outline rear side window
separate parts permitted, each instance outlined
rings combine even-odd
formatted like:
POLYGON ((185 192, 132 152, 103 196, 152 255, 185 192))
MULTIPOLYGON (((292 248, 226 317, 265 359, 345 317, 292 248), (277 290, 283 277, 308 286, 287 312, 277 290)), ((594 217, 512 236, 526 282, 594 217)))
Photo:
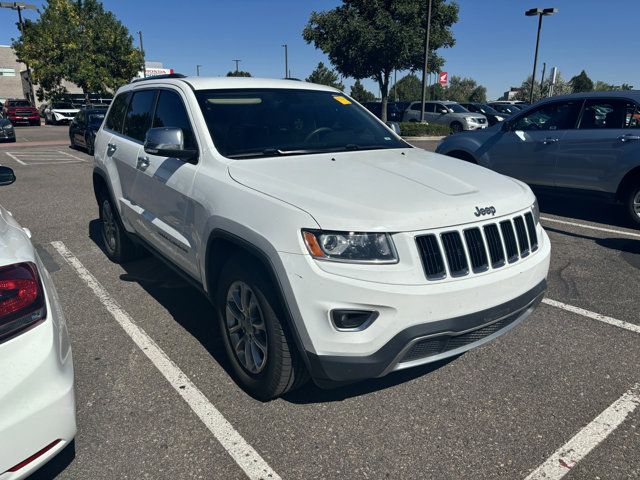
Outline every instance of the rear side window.
POLYGON ((187 149, 197 149, 194 135, 185 106, 180 96, 175 92, 167 90, 160 90, 152 126, 153 128, 170 127, 178 128, 182 129, 184 136, 184 147, 187 149))
POLYGON ((156 90, 143 90, 134 93, 126 113, 123 134, 131 138, 143 142, 151 124, 151 117, 156 90))
POLYGON ((530 131, 541 130, 563 130, 575 128, 582 101, 575 101, 557 102, 544 105, 525 115, 520 117, 515 123, 513 127, 514 130, 530 131))
POLYGON ((636 110, 636 106, 632 102, 622 99, 607 99, 605 100, 588 100, 586 101, 579 128, 582 129, 609 129, 638 128, 638 122, 635 114, 636 110))
POLYGON ((122 133, 122 128, 127 106, 129 95, 129 93, 120 93, 114 100, 105 123, 105 128, 115 132, 122 133))

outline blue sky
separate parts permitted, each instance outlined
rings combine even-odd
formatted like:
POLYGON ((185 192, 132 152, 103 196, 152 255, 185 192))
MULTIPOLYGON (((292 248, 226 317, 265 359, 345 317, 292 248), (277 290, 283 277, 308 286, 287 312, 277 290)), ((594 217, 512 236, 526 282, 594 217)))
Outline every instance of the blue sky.
MULTIPOLYGON (((445 70, 451 75, 470 76, 487 87, 489 98, 496 98, 512 85, 517 86, 531 73, 537 21, 522 14, 526 10, 535 6, 560 8, 559 14, 544 19, 539 60, 539 77, 543 62, 559 68, 566 79, 585 69, 591 78, 617 84, 628 83, 640 88, 640 64, 637 60, 639 46, 637 24, 640 17, 640 0, 553 0, 545 2, 516 0, 459 0, 461 20, 453 27, 457 44, 452 48, 439 51, 446 60, 445 70)), ((105 7, 114 12, 132 33, 142 30, 147 59, 160 61, 182 73, 195 74, 195 64, 201 64, 201 75, 219 76, 234 68, 233 59, 241 59, 240 68, 262 77, 282 77, 284 73, 284 54, 282 44, 289 44, 289 65, 293 77, 306 78, 319 61, 326 61, 326 57, 302 40, 301 33, 312 10, 327 10, 341 3, 337 0, 192 0, 179 2, 163 0, 104 0, 105 7)), ((0 44, 8 44, 18 33, 15 27, 16 12, 0 8, 0 44)), ((366 86, 377 93, 375 82, 367 81, 366 86)), ((36 13, 26 12, 27 17, 34 18, 36 13)), ((43 0, 34 0, 35 5, 43 5, 43 0)), ((344 82, 349 86, 353 81, 349 79, 344 82)))

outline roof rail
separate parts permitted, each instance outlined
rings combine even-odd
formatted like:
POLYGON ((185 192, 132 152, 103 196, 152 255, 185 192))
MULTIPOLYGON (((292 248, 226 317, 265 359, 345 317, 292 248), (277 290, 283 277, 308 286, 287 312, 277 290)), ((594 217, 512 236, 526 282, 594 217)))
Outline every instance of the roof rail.
POLYGON ((132 83, 135 83, 143 81, 152 80, 163 79, 182 78, 186 78, 186 76, 182 74, 178 73, 172 73, 170 74, 166 74, 150 76, 139 78, 132 80, 132 83))

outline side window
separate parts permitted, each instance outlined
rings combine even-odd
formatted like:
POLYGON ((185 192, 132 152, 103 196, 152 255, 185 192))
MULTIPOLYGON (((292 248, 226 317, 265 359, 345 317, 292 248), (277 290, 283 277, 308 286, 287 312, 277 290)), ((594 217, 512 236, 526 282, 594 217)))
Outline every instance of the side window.
POLYGON ((187 112, 181 97, 175 92, 167 90, 160 90, 158 100, 152 125, 153 128, 170 127, 176 127, 182 129, 184 136, 184 145, 185 149, 196 149, 197 147, 193 130, 191 126, 187 112))
POLYGON ((582 101, 571 101, 551 103, 542 106, 517 119, 513 127, 514 130, 532 131, 539 130, 563 130, 575 128, 582 101))
POLYGON ((640 128, 640 107, 631 102, 627 102, 626 107, 624 128, 640 128))
POLYGON ((632 118, 635 105, 630 102, 620 99, 608 99, 606 100, 588 100, 586 101, 579 128, 582 129, 620 129, 629 125, 632 118))
POLYGON ((432 103, 427 102, 426 104, 425 102, 425 113, 432 113, 435 111, 434 108, 434 104, 432 103))
POLYGON ((415 102, 411 104, 410 109, 410 110, 419 112, 421 111, 420 102, 415 102))
POLYGON ((114 99, 105 123, 105 128, 115 132, 122 133, 122 127, 129 97, 129 92, 125 93, 121 93, 114 99))
POLYGON ((123 134, 131 138, 143 142, 151 124, 151 117, 156 90, 142 90, 134 93, 126 113, 123 134))

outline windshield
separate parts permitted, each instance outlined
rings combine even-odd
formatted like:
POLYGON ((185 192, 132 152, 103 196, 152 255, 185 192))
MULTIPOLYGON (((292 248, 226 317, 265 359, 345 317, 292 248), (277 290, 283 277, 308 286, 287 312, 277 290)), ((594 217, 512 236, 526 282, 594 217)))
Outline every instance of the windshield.
POLYGON ((52 105, 53 110, 54 109, 74 109, 74 107, 71 103, 65 102, 57 102, 52 105))
POLYGON ((104 119, 105 115, 104 113, 96 113, 94 114, 90 114, 89 117, 89 123, 93 125, 100 125, 104 119))
POLYGON ((500 113, 499 112, 495 110, 495 109, 488 105, 480 104, 482 105, 478 105, 479 108, 482 113, 494 115, 498 115, 500 113))
POLYGON ((358 150, 401 148, 410 148, 408 144, 399 139, 365 110, 337 92, 290 89, 236 89, 232 90, 206 90, 197 92, 199 103, 214 143, 221 154, 230 158, 245 158, 358 150))
POLYGON ((13 101, 9 102, 9 105, 15 107, 29 107, 32 105, 26 100, 20 100, 16 101, 13 101))
POLYGON ((452 103, 454 104, 446 104, 445 106, 451 110, 455 113, 469 113, 469 111, 460 105, 458 104, 452 103))

